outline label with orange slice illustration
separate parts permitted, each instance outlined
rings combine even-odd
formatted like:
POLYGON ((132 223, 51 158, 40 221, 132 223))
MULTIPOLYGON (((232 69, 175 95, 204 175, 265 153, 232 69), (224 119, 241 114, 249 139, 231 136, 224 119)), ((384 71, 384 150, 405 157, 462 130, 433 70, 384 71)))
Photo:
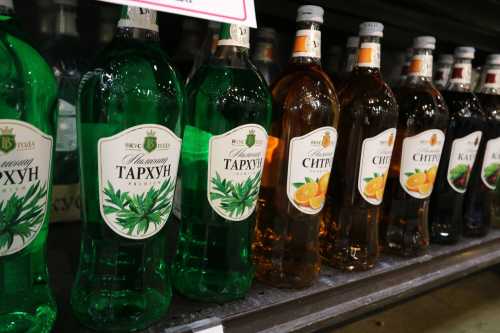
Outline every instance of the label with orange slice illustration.
POLYGON ((436 129, 431 129, 410 137, 403 139, 399 180, 402 187, 408 194, 417 199, 425 199, 431 195, 436 175, 444 144, 445 135, 443 131, 436 129))
POLYGON ((482 135, 482 131, 475 131, 461 138, 455 139, 452 144, 452 148, 448 165, 447 177, 448 183, 454 190, 460 193, 465 193, 470 176, 471 171, 473 167, 481 140, 482 135))
POLYGON ((317 129, 299 137, 295 137, 290 140, 287 180, 287 195, 291 203, 300 211, 307 214, 315 214, 319 213, 324 205, 325 197, 330 176, 337 139, 337 132, 335 128, 326 126, 317 129))
POLYGON ((308 29, 297 30, 293 50, 292 57, 306 57, 321 58, 321 31, 308 29))
POLYGON ((358 189, 362 197, 368 202, 374 205, 378 205, 382 202, 387 175, 390 164, 396 133, 396 128, 390 128, 373 137, 367 138, 363 141, 359 168, 358 189))
POLYGON ((496 189, 497 178, 500 176, 500 137, 496 137, 498 138, 488 140, 486 146, 483 162, 481 169, 481 178, 485 186, 492 190, 496 189))

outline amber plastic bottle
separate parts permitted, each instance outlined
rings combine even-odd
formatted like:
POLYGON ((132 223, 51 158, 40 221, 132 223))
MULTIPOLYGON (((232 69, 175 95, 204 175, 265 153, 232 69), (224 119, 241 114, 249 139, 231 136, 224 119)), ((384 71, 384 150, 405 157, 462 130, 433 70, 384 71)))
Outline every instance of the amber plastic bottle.
POLYGON ((258 202, 256 233, 253 247, 256 275, 260 281, 279 287, 301 288, 310 285, 318 275, 320 268, 319 241, 318 237, 321 211, 324 204, 337 138, 337 126, 339 115, 339 106, 332 83, 321 67, 321 40, 320 25, 323 21, 323 8, 315 6, 301 6, 298 11, 296 39, 292 58, 283 76, 277 80, 272 90, 274 106, 273 113, 274 117, 271 129, 261 188, 260 198, 258 202))
POLYGON ((341 106, 341 113, 339 127, 339 139, 333 165, 332 176, 327 195, 327 206, 324 212, 321 234, 321 253, 327 263, 343 270, 365 270, 374 266, 379 253, 379 235, 378 230, 381 217, 381 205, 395 138, 398 114, 397 102, 390 88, 383 80, 380 73, 380 40, 383 34, 383 24, 376 22, 365 22, 360 25, 360 46, 357 63, 344 89, 339 92, 339 99, 341 106))
POLYGON ((455 51, 455 61, 447 88, 442 94, 450 112, 450 119, 446 135, 445 143, 430 204, 429 219, 429 224, 431 236, 431 241, 443 244, 449 244, 457 242, 462 234, 463 216, 463 203, 471 171, 473 167, 481 140, 485 123, 485 116, 478 99, 475 94, 471 92, 471 61, 474 57, 474 47, 458 47, 455 51))
MULTIPOLYGON (((493 54, 488 56, 479 89, 478 96, 487 118, 487 123, 484 132, 484 136, 478 153, 477 160, 472 171, 470 183, 465 197, 464 208, 464 228, 463 232, 465 236, 476 237, 480 237, 486 235, 489 230, 491 224, 497 214, 494 209, 494 204, 496 195, 495 190, 497 186, 497 179, 500 175, 500 54, 493 54)), ((496 216, 497 220, 500 216, 496 216)))
POLYGON ((383 247, 385 251, 405 256, 414 256, 424 253, 427 249, 429 244, 428 217, 429 201, 442 152, 449 115, 443 98, 432 82, 432 70, 433 60, 432 51, 435 47, 436 38, 429 36, 422 36, 414 39, 413 47, 414 53, 407 73, 408 77, 405 83, 398 89, 396 94, 400 112, 395 146, 383 203, 384 217, 381 227, 381 237, 383 241, 383 247))

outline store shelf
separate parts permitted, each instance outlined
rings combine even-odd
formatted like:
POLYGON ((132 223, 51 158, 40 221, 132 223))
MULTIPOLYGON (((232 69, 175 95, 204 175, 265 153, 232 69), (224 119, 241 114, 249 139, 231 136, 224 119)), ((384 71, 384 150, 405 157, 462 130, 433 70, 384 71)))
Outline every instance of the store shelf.
MULTIPOLYGON (((256 282, 246 299, 221 305, 193 302, 176 295, 170 310, 165 319, 144 332, 180 333, 193 331, 193 327, 209 327, 220 323, 224 324, 224 332, 252 333, 257 332, 275 333, 282 332, 311 332, 327 327, 338 325, 372 311, 408 298, 490 266, 500 263, 500 231, 496 230, 483 239, 465 239, 457 245, 449 246, 432 246, 428 254, 419 258, 407 259, 383 256, 377 266, 370 271, 359 273, 343 273, 324 266, 319 280, 312 287, 302 290, 287 290, 270 288, 256 282)), ((68 302, 68 296, 77 262, 79 225, 66 226, 54 226, 49 241, 49 262, 52 275, 52 283, 59 305, 59 317, 54 332, 91 332, 79 326, 71 315, 71 311, 68 302)))

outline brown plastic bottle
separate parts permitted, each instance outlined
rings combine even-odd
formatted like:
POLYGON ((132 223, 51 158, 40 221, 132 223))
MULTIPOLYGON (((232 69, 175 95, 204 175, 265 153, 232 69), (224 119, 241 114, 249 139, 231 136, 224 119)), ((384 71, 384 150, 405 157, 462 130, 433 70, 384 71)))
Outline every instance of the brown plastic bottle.
POLYGON ((292 57, 284 76, 278 79, 272 89, 274 106, 272 127, 269 136, 269 141, 257 211, 256 235, 253 245, 254 261, 256 265, 256 276, 260 281, 277 287, 298 288, 309 286, 316 278, 320 270, 319 235, 320 214, 324 205, 337 138, 337 125, 339 117, 339 107, 334 88, 329 78, 321 68, 321 38, 320 25, 323 20, 323 9, 317 6, 301 6, 298 11, 296 40, 292 57))
POLYGON ((442 93, 449 110, 450 118, 441 160, 435 182, 434 189, 432 193, 429 209, 429 226, 432 242, 443 244, 457 243, 462 233, 464 199, 471 172, 473 168, 481 141, 486 120, 484 113, 477 97, 471 90, 471 61, 474 57, 474 47, 459 47, 455 49, 455 61, 450 79, 446 90, 442 93))
POLYGON ((476 237, 481 237, 487 234, 493 221, 500 219, 500 214, 494 209, 496 199, 498 195, 495 191, 497 186, 497 178, 500 178, 500 54, 490 54, 487 59, 484 72, 477 96, 480 101, 487 118, 487 123, 484 132, 484 137, 478 152, 477 161, 472 169, 470 182, 466 194, 464 204, 464 227, 463 232, 465 236, 476 237))
POLYGON ((381 226, 381 236, 383 247, 385 251, 405 256, 414 256, 422 254, 427 250, 429 243, 428 220, 428 213, 430 197, 441 157, 449 115, 443 98, 432 82, 432 70, 433 60, 432 51, 435 47, 436 39, 430 36, 422 36, 414 39, 413 47, 414 51, 408 71, 408 78, 397 91, 396 95, 400 110, 396 140, 383 204, 384 216, 381 226))
POLYGON ((341 113, 339 127, 339 140, 332 171, 332 178, 327 194, 327 205, 324 211, 320 236, 322 256, 327 263, 343 270, 365 270, 374 266, 379 254, 379 223, 381 216, 381 204, 394 143, 398 114, 397 102, 391 90, 381 77, 380 70, 380 39, 383 34, 383 24, 376 22, 365 22, 360 25, 360 46, 357 63, 345 87, 339 93, 339 100, 341 104, 341 113))

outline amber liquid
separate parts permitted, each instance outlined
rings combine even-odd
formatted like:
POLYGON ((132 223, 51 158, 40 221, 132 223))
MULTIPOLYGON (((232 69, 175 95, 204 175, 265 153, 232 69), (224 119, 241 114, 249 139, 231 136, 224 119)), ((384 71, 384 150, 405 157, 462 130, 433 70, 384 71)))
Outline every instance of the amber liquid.
POLYGON ((483 166, 483 160, 487 141, 496 138, 500 136, 500 95, 477 94, 487 118, 487 123, 481 144, 472 173, 465 199, 464 212, 464 228, 463 232, 465 236, 474 237, 481 237, 487 234, 492 223, 496 228, 500 227, 500 211, 495 210, 495 206, 499 204, 498 193, 486 186, 481 178, 481 174, 483 166))
POLYGON ((358 190, 359 166, 363 140, 369 137, 373 137, 385 130, 396 127, 398 116, 398 109, 396 100, 390 88, 382 79, 377 68, 355 68, 349 81, 339 93, 339 100, 341 104, 341 114, 338 133, 339 137, 332 170, 332 175, 327 195, 327 201, 323 216, 320 235, 321 245, 321 255, 328 264, 343 270, 365 270, 374 266, 379 254, 379 224, 382 215, 380 206, 373 205, 364 200, 358 190))
POLYGON ((441 244, 452 244, 458 241, 462 233, 463 215, 464 201, 465 193, 460 193, 451 188, 447 179, 448 167, 453 141, 457 138, 461 138, 475 131, 483 131, 485 123, 485 115, 475 94, 468 92, 445 91, 442 93, 448 107, 450 115, 450 119, 440 164, 437 175, 433 192, 431 198, 429 216, 429 225, 432 241, 441 244))
POLYGON ((428 216, 430 197, 423 199, 414 198, 405 191, 400 184, 400 169, 402 153, 402 143, 405 138, 413 136, 430 129, 438 129, 446 132, 448 121, 448 110, 443 98, 439 92, 430 82, 424 81, 397 88, 397 97, 400 112, 396 139, 383 202, 384 217, 381 227, 381 237, 384 251, 404 256, 416 256, 425 253, 429 245, 428 216))
POLYGON ((321 69, 320 65, 299 57, 305 61, 294 60, 283 77, 277 81, 272 90, 274 106, 272 127, 270 133, 270 146, 277 141, 277 146, 273 151, 268 150, 257 208, 257 219, 256 232, 253 250, 256 267, 256 277, 261 281, 278 287, 299 288, 310 286, 320 272, 319 241, 318 237, 320 220, 320 213, 312 215, 303 213, 296 208, 287 197, 287 179, 289 144, 292 138, 304 135, 318 128, 325 126, 337 127, 339 115, 339 106, 333 86, 329 78, 321 69))

